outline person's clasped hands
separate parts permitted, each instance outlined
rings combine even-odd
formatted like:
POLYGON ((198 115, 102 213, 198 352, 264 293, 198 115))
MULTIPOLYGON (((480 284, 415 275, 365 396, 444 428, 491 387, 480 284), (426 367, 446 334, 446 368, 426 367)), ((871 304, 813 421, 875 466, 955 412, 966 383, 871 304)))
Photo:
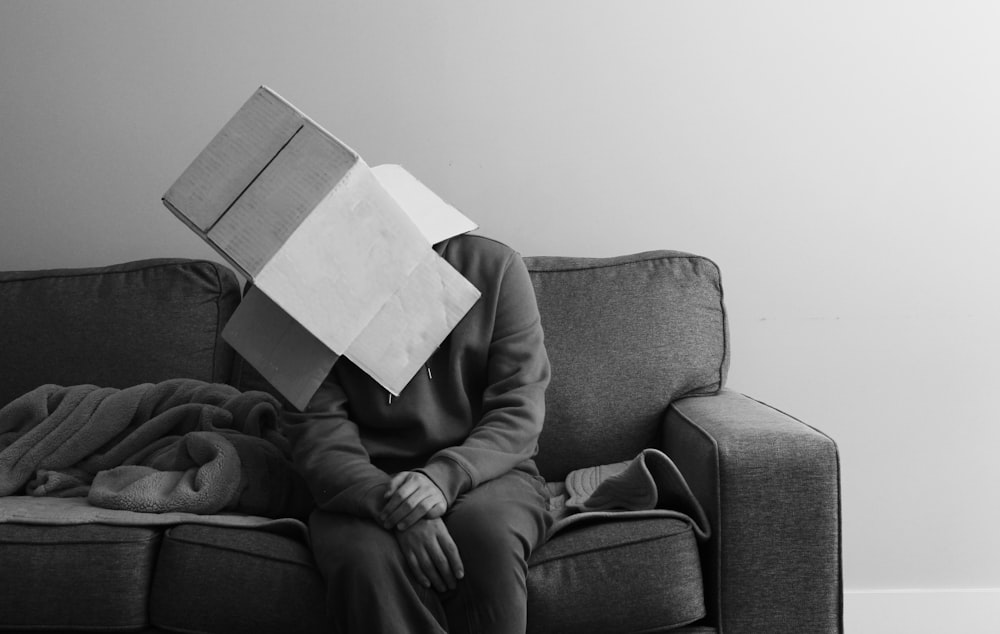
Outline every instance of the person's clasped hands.
POLYGON ((457 548, 441 518, 447 510, 447 501, 442 492, 432 480, 422 473, 413 471, 405 471, 397 474, 393 477, 385 494, 385 504, 378 519, 386 530, 395 530, 395 535, 412 573, 421 584, 441 592, 455 588, 457 581, 464 576, 464 568, 457 548))
POLYGON ((436 518, 442 517, 447 509, 447 501, 443 493, 431 479, 422 473, 415 471, 405 471, 397 474, 392 478, 385 494, 385 504, 380 515, 380 521, 385 529, 390 530, 394 528, 401 531, 409 528, 420 519, 425 517, 436 518))

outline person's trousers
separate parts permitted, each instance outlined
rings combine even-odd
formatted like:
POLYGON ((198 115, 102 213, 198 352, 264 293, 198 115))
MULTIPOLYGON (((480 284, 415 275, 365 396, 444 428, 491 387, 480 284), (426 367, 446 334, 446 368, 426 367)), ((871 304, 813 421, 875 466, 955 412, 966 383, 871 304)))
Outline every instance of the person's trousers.
POLYGON ((443 593, 424 587, 414 578, 399 548, 394 533, 369 520, 344 514, 315 511, 310 520, 311 541, 316 561, 327 582, 327 604, 330 620, 340 633, 441 633, 523 634, 526 627, 526 590, 527 562, 532 550, 543 540, 551 521, 544 486, 540 479, 515 470, 461 495, 443 518, 463 562, 465 574, 454 590, 443 593))

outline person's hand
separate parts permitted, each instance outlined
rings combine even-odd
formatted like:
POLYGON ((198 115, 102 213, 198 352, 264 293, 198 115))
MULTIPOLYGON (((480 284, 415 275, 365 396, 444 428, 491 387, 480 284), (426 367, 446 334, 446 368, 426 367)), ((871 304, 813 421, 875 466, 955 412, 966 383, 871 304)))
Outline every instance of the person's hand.
POLYGON ((385 529, 405 531, 421 518, 440 518, 447 509, 447 501, 443 494, 430 478, 419 472, 405 471, 397 474, 393 477, 385 494, 385 503, 379 519, 385 529))
POLYGON ((395 532, 398 544, 411 571, 419 583, 426 587, 432 587, 439 592, 455 589, 458 580, 464 578, 464 568, 458 550, 443 521, 439 518, 419 520, 406 530, 395 532))

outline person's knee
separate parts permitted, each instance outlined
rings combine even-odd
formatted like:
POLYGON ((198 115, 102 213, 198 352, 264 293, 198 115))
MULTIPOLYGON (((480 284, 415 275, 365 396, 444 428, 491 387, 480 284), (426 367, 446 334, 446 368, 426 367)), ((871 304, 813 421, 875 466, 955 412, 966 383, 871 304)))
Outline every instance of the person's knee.
POLYGON ((481 512, 471 513, 467 509, 463 513, 455 515, 448 524, 449 531, 458 549, 468 576, 482 575, 486 576, 502 574, 504 570, 522 567, 529 546, 509 522, 505 522, 501 514, 485 509, 481 512))
POLYGON ((373 522, 345 515, 328 514, 310 519, 310 529, 316 561, 327 583, 327 606, 331 621, 339 631, 364 632, 388 632, 405 631, 440 632, 445 618, 439 598, 433 590, 423 588, 410 575, 394 535, 373 522))
POLYGON ((447 525, 454 539, 466 542, 473 542, 485 546, 498 542, 502 543, 508 541, 514 531, 499 509, 491 508, 487 505, 478 505, 474 507, 467 506, 447 519, 447 525))
POLYGON ((527 486, 515 477, 511 476, 503 480, 493 481, 462 498, 445 520, 452 537, 464 559, 470 557, 500 561, 525 561, 546 531, 545 511, 541 503, 532 498, 533 490, 521 491, 527 486))
POLYGON ((311 537, 315 557, 318 565, 326 575, 348 576, 356 579, 378 573, 398 566, 399 553, 395 538, 389 533, 374 523, 356 518, 329 514, 325 517, 315 518, 310 522, 311 537))

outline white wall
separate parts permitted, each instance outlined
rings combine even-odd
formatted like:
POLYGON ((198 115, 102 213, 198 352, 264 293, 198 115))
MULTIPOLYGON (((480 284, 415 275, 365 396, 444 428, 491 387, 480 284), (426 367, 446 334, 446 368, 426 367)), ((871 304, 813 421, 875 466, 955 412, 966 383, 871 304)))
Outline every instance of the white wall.
POLYGON ((995 248, 1000 181, 1000 2, 882 0, 714 2, 697 1, 299 2, 17 1, 0 1, 0 269, 93 265, 152 256, 215 256, 161 206, 158 197, 259 83, 271 86, 359 151, 371 163, 400 162, 493 235, 527 254, 612 255, 664 247, 713 257, 723 269, 734 342, 731 386, 774 404, 831 434, 842 450, 846 584, 853 590, 1000 588, 998 429, 994 394, 1000 375, 995 248))

